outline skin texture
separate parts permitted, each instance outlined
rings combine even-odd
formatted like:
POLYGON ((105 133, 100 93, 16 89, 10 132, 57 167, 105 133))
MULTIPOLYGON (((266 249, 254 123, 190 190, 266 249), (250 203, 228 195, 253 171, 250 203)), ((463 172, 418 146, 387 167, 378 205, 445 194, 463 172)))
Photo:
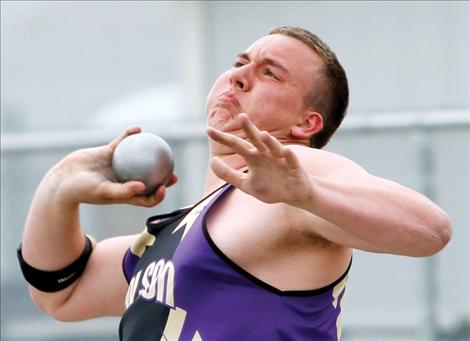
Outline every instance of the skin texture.
MULTIPOLYGON (((357 164, 339 155, 307 147, 310 136, 323 128, 321 115, 304 106, 303 98, 322 62, 314 52, 298 40, 280 35, 270 35, 257 41, 237 57, 233 67, 216 80, 207 98, 207 113, 210 156, 205 192, 210 192, 226 181, 236 186, 211 211, 207 219, 208 231, 214 241, 225 254, 251 274, 281 290, 302 290, 319 288, 332 282, 344 273, 350 261, 352 249, 412 256, 429 256, 446 246, 451 234, 451 224, 446 214, 437 206, 419 193, 395 183, 369 174, 357 164)), ((148 207, 156 205, 164 199, 166 185, 162 186, 153 195, 146 197, 136 195, 143 189, 143 184, 135 181, 122 184, 113 181, 110 171, 110 160, 117 143, 127 135, 140 132, 139 128, 131 128, 108 145, 77 151, 66 157, 47 174, 37 190, 26 224, 23 242, 23 256, 31 265, 44 270, 55 270, 68 264, 81 254, 84 243, 83 231, 80 226, 79 207, 81 203, 101 204, 122 203, 148 207)), ((135 236, 127 236, 104 240, 97 244, 84 274, 74 285, 58 293, 46 294, 31 288, 32 298, 41 309, 58 319, 77 320, 99 316, 122 314, 124 297, 127 287, 121 268, 123 254, 135 236)), ((178 181, 174 174, 167 187, 178 181)))

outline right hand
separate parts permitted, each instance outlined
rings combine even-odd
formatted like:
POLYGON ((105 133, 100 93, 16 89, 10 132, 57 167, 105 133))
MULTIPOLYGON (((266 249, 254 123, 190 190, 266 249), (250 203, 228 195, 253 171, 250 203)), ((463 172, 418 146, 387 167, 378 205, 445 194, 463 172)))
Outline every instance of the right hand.
POLYGON ((167 183, 158 187, 154 193, 148 196, 139 195, 145 188, 145 183, 138 181, 130 181, 123 183, 117 182, 112 170, 112 158, 114 151, 119 143, 127 136, 141 132, 141 128, 137 127, 128 128, 128 129, 108 144, 103 146, 81 149, 72 153, 67 156, 54 167, 46 177, 45 181, 58 181, 57 191, 61 196, 63 203, 74 205, 81 203, 96 204, 129 204, 138 206, 151 207, 159 203, 164 199, 165 193, 165 188, 170 186, 177 182, 177 178, 174 173, 167 183))

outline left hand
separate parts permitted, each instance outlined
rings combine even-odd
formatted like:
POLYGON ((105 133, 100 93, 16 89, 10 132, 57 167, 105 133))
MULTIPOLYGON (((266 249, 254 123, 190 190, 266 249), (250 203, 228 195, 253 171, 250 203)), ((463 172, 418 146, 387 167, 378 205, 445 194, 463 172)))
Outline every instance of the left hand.
POLYGON ((215 157, 211 160, 210 165, 213 171, 219 178, 228 182, 244 192, 266 203, 273 203, 282 202, 296 206, 308 199, 312 192, 312 185, 310 177, 301 165, 297 157, 289 147, 283 145, 274 137, 265 131, 260 131, 248 118, 247 114, 239 114, 241 126, 247 137, 248 141, 234 135, 222 132, 209 127, 207 131, 209 137, 215 141, 229 148, 244 159, 248 167, 247 174, 231 167, 219 158, 215 157))

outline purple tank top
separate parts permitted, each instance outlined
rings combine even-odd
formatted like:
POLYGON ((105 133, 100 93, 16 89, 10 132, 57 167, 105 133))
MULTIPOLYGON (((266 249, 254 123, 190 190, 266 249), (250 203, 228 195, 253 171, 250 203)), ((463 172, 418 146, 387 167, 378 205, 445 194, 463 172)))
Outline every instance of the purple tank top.
POLYGON ((186 340, 222 341, 229 340, 310 340, 327 341, 340 339, 342 305, 349 268, 338 280, 323 288, 307 291, 281 291, 256 278, 238 266, 222 253, 211 239, 207 231, 206 222, 207 213, 232 186, 226 185, 193 207, 178 210, 172 213, 148 218, 146 228, 129 249, 123 260, 123 269, 129 285, 126 301, 126 311, 121 320, 119 331, 120 339, 125 341, 186 340))

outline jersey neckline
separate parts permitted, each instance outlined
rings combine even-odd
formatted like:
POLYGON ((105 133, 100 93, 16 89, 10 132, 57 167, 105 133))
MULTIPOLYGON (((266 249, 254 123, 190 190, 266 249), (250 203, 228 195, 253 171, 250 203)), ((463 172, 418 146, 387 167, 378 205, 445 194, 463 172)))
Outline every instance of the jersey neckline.
POLYGON ((327 285, 316 289, 304 290, 281 290, 271 285, 248 272, 228 257, 215 243, 208 232, 206 220, 209 211, 213 206, 216 200, 235 187, 230 184, 226 184, 218 188, 222 191, 213 199, 213 204, 209 204, 207 208, 203 213, 202 222, 202 229, 206 240, 214 252, 222 261, 251 282, 262 288, 280 296, 314 296, 322 294, 332 289, 342 281, 348 274, 352 264, 352 255, 348 266, 344 273, 339 278, 327 285))

